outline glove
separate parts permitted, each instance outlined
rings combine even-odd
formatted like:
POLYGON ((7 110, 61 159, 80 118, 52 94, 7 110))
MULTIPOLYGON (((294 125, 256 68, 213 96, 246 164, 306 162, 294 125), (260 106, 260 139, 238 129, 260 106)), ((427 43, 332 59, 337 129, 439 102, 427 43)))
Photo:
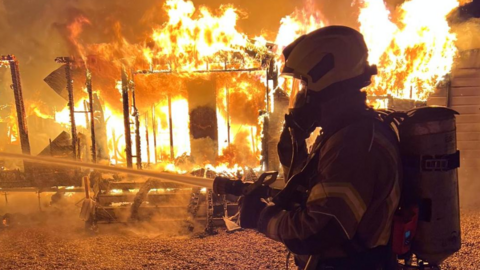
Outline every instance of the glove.
POLYGON ((261 187, 248 195, 240 197, 238 203, 240 210, 240 214, 239 219, 241 228, 245 228, 256 229, 260 215, 262 210, 270 204, 265 199, 268 195, 268 187, 261 187))

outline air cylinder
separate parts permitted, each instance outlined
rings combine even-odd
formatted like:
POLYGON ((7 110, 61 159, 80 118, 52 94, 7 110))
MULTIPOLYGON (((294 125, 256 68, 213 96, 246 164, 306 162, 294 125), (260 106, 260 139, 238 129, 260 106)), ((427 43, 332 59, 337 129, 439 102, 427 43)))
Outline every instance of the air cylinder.
POLYGON ((457 150, 456 131, 455 111, 447 108, 437 107, 425 107, 410 111, 401 126, 400 131, 400 146, 404 160, 404 194, 410 194, 409 198, 419 205, 419 215, 417 231, 412 244, 412 251, 419 259, 436 266, 461 248, 458 176, 457 169, 459 165, 459 154, 457 150))

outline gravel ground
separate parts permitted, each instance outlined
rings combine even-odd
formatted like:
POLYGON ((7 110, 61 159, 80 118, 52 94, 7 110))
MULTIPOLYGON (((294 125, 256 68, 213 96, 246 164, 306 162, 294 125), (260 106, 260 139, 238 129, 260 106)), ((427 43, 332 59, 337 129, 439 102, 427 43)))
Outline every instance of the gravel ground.
MULTIPOLYGON (((57 221, 55 225, 49 224, 12 228, 0 230, 0 269, 284 269, 287 251, 281 244, 265 238, 253 231, 242 231, 229 234, 220 229, 219 235, 204 237, 185 235, 181 236, 165 233, 160 234, 158 230, 131 228, 120 225, 103 225, 100 229, 100 233, 94 236, 88 235, 83 231, 81 222, 65 222, 57 221)), ((445 262, 443 269, 480 269, 480 211, 466 210, 462 212, 463 244, 462 250, 445 262)))
POLYGON ((461 250, 445 261, 443 269, 449 269, 474 270, 480 269, 480 205, 471 208, 462 210, 461 215, 462 237, 462 246, 461 250))

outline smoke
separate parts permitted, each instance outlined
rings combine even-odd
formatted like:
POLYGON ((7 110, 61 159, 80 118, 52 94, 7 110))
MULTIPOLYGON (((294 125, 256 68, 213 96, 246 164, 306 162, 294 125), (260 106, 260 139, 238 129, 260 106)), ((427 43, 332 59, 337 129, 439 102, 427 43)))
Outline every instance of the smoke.
MULTIPOLYGON (((66 193, 43 192, 39 195, 34 192, 10 192, 11 193, 0 193, 0 233, 4 228, 27 227, 37 227, 54 232, 61 231, 73 235, 83 235, 87 232, 83 221, 79 217, 81 201, 84 197, 84 193, 66 193), (3 224, 5 218, 7 227, 3 224)), ((99 234, 132 234, 144 237, 175 236, 187 236, 200 233, 204 230, 205 224, 194 219, 187 211, 190 195, 186 193, 173 195, 165 199, 165 208, 148 206, 139 210, 141 221, 131 222, 129 207, 119 207, 113 212, 117 218, 115 227, 110 222, 99 221, 99 234), (179 207, 172 207, 172 205, 179 205, 179 207)), ((97 211, 101 217, 104 210, 100 207, 97 211)), ((199 209, 199 215, 205 214, 199 209)))
POLYGON ((457 39, 456 44, 457 48, 461 51, 465 51, 472 50, 480 48, 480 18, 472 18, 462 22, 457 23, 452 26, 452 30, 457 34, 457 39))
POLYGON ((60 193, 50 192, 43 192, 39 194, 35 192, 2 192, 0 198, 0 225, 0 229, 3 229, 2 221, 7 218, 6 223, 9 227, 24 226, 39 226, 48 225, 48 226, 61 224, 69 227, 78 229, 83 226, 83 222, 78 218, 79 212, 79 207, 75 204, 80 201, 84 195, 80 193, 58 192, 60 193))

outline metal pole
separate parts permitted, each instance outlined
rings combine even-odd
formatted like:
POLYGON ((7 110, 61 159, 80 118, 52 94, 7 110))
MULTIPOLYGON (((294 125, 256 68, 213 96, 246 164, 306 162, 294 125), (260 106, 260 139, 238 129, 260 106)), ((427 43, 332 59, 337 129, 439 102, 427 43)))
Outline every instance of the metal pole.
POLYGON ((1 56, 3 61, 8 61, 10 66, 12 80, 12 84, 11 88, 13 89, 16 107, 18 126, 20 141, 23 154, 30 154, 30 148, 28 132, 23 96, 23 92, 21 84, 19 68, 18 62, 14 55, 1 56))
POLYGON ((152 123, 153 137, 154 151, 155 165, 158 161, 157 146, 156 129, 157 128, 156 125, 155 110, 155 106, 153 106, 152 109, 152 123))
POLYGON ((173 128, 172 111, 171 96, 169 93, 168 98, 168 104, 169 122, 170 141, 170 152, 171 158, 173 161, 175 157, 174 155, 174 151, 173 132, 173 128))
POLYGON ((128 168, 132 168, 132 155, 131 134, 130 125, 129 102, 129 97, 128 92, 129 90, 127 74, 126 73, 125 68, 122 68, 122 75, 121 73, 122 81, 122 96, 123 108, 124 122, 125 138, 126 150, 125 148, 127 166, 128 168))
POLYGON ((89 104, 90 120, 91 140, 92 162, 96 164, 97 158, 96 140, 95 131, 95 120, 94 116, 93 99, 93 95, 92 82, 91 73, 87 68, 86 75, 86 86, 89 98, 89 104))

